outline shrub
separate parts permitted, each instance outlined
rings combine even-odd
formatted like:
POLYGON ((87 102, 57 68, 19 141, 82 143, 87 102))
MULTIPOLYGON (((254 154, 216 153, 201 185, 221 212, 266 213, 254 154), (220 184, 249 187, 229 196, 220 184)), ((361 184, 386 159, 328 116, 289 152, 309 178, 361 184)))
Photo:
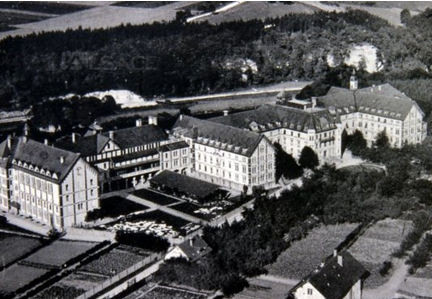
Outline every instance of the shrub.
POLYGON ((432 234, 427 234, 423 240, 410 257, 407 261, 407 263, 411 265, 409 271, 412 275, 419 268, 426 266, 426 265, 430 258, 432 251, 432 234))
POLYGON ((303 173, 302 169, 291 155, 285 152, 282 147, 278 142, 274 144, 276 151, 276 180, 278 181, 282 175, 287 178, 292 179, 300 177, 303 173))
POLYGON ((367 143, 363 136, 363 134, 358 130, 356 130, 353 135, 348 136, 347 147, 354 155, 361 156, 363 152, 367 147, 367 143))

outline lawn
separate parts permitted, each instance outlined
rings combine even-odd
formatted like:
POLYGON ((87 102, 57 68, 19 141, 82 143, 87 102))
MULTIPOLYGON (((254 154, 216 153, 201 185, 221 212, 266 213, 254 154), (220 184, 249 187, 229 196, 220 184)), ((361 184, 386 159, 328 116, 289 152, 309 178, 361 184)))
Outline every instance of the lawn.
POLYGON ((92 248, 97 245, 97 243, 81 242, 63 241, 59 240, 43 248, 25 259, 26 262, 52 266, 61 267, 65 264, 72 259, 77 257, 88 251, 92 248))
POLYGON ((47 273, 49 270, 38 268, 21 265, 16 264, 0 272, 0 297, 2 297, 1 294, 10 294, 27 285, 36 279, 47 273))
POLYGON ((177 200, 172 197, 169 197, 159 193, 146 189, 143 189, 135 191, 132 194, 136 196, 150 201, 160 205, 168 205, 173 203, 178 202, 177 200))
POLYGON ((365 286, 370 287, 375 287, 383 284, 387 280, 390 275, 384 276, 380 275, 379 271, 385 261, 391 261, 391 254, 399 248, 402 241, 412 228, 412 222, 410 221, 395 219, 383 219, 367 229, 365 233, 349 248, 349 252, 358 260, 360 261, 371 274, 365 282, 365 286))
POLYGON ((10 263, 24 256, 24 255, 41 246, 42 242, 38 239, 34 238, 20 236, 16 236, 8 234, 0 233, 0 248, 1 256, 0 260, 1 264, 1 267, 10 263))
POLYGON ((301 279, 317 267, 318 267, 323 260, 332 253, 335 248, 355 229, 358 227, 358 224, 339 224, 337 225, 332 225, 322 226, 315 228, 303 239, 295 242, 277 258, 276 262, 266 267, 269 272, 269 274, 291 279, 301 279))
POLYGON ((102 274, 108 277, 112 276, 121 272, 141 261, 145 258, 144 256, 115 248, 112 250, 100 256, 96 259, 78 269, 80 271, 102 274))

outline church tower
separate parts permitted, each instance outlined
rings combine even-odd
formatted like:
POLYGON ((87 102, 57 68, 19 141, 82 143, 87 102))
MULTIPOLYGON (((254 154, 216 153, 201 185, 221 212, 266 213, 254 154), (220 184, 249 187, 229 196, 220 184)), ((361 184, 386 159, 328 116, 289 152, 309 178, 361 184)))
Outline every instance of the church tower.
POLYGON ((350 78, 349 89, 352 90, 357 90, 358 88, 358 80, 355 74, 355 70, 353 70, 353 72, 350 78))

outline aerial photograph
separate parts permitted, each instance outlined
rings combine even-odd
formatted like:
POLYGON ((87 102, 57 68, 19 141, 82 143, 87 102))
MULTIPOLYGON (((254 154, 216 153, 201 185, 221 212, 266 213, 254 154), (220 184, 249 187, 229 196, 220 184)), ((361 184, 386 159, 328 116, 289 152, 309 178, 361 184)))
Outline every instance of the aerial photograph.
POLYGON ((0 1, 0 299, 24 298, 47 299, 224 299, 432 299, 432 2, 416 1, 0 1))

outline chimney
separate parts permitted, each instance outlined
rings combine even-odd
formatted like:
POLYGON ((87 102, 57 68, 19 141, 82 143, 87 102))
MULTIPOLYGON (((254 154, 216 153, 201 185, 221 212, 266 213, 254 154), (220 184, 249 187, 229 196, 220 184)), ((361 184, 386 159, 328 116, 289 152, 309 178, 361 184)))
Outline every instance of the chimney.
POLYGON ((12 146, 12 139, 10 135, 8 135, 7 140, 7 145, 10 150, 12 146))
POLYGON ((29 134, 29 128, 27 123, 25 123, 24 128, 24 136, 28 136, 29 134))
POLYGON ((110 130, 112 131, 109 131, 109 137, 110 139, 114 139, 114 131, 110 130))
POLYGON ((136 118, 136 127, 141 127, 142 125, 142 119, 138 118, 137 120, 136 118))
POLYGON ((153 125, 157 126, 158 124, 158 120, 157 116, 155 116, 149 115, 148 118, 148 123, 149 125, 153 125))
POLYGON ((189 243, 191 247, 193 247, 193 243, 194 243, 193 237, 189 239, 189 243))
POLYGON ((44 141, 44 145, 47 145, 48 147, 48 139, 45 138, 44 141))
POLYGON ((28 140, 28 138, 26 134, 24 137, 23 135, 23 141, 25 144, 28 140))
POLYGON ((180 121, 183 120, 183 114, 180 114, 179 119, 180 121))
POLYGON ((316 97, 312 97, 311 100, 312 104, 312 108, 315 108, 317 104, 317 98, 316 97))
POLYGON ((337 262, 339 265, 339 266, 343 267, 343 257, 340 255, 338 255, 337 258, 337 262))
POLYGON ((229 113, 229 111, 227 110, 223 110, 223 116, 227 116, 229 113))
POLYGON ((333 252, 333 257, 335 257, 339 254, 338 253, 337 249, 334 249, 333 252))
POLYGON ((60 163, 63 164, 65 160, 65 157, 64 156, 60 156, 60 163))
POLYGON ((72 132, 72 136, 71 134, 72 138, 72 143, 76 143, 76 133, 72 132))

